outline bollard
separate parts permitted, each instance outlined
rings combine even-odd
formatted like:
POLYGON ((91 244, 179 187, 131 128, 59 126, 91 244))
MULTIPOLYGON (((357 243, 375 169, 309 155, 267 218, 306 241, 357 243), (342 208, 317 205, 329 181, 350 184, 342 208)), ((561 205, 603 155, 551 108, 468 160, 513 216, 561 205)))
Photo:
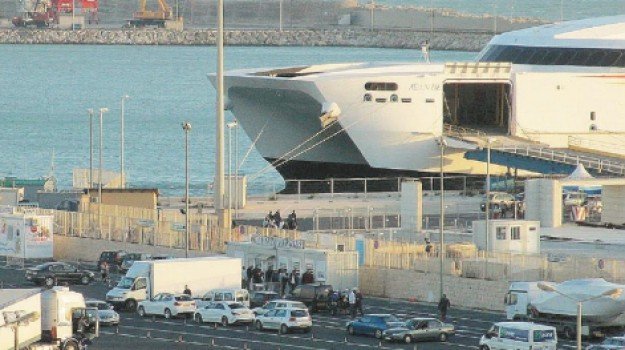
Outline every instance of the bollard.
POLYGON ((218 328, 218 324, 216 323, 217 322, 213 323, 213 328, 216 330, 218 328))
POLYGON ((177 340, 177 342, 183 342, 184 340, 183 341, 183 336, 181 335, 180 334, 177 340))
POLYGON ((183 321, 183 325, 185 325, 186 327, 187 323, 187 317, 184 317, 183 321))
POLYGON ((146 338, 151 338, 151 334, 150 331, 147 331, 146 338))
POLYGON ((246 342, 243 343, 243 348, 244 350, 248 350, 248 343, 246 342))
POLYGON ((249 325, 246 325, 246 332, 249 332, 249 325))
POLYGON ((348 343, 348 339, 347 336, 345 336, 344 341, 345 345, 346 344, 348 343))
POLYGON ((155 319, 155 315, 153 315, 152 318, 152 322, 153 322, 157 321, 155 319))
POLYGON ((215 340, 214 338, 210 338, 210 344, 213 348, 215 345, 215 340))
POLYGON ((119 334, 119 325, 116 325, 115 330, 115 334, 119 334))
POLYGON ((413 350, 417 350, 417 346, 416 343, 413 347, 413 350))
POLYGON ((380 348, 382 348, 382 341, 379 341, 378 346, 380 348))

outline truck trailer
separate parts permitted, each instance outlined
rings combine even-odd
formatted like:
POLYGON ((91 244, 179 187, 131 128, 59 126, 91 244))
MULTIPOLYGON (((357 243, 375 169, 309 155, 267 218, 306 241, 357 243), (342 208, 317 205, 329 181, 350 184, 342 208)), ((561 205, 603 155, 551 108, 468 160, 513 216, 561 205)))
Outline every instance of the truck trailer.
POLYGON ((186 284, 193 293, 192 297, 199 298, 212 289, 223 288, 240 288, 241 282, 242 261, 238 258, 220 257, 201 257, 203 258, 174 259, 143 261, 136 261, 117 285, 106 294, 106 301, 118 308, 123 308, 130 311, 136 311, 138 302, 153 298, 156 294, 165 292, 174 293, 183 293, 186 284))
POLYGON ((49 290, 33 289, 0 289, 0 350, 26 349, 31 350, 75 350, 86 349, 86 344, 99 335, 99 323, 96 309, 86 307, 83 295, 79 293, 71 291, 66 287, 55 287, 49 290))
POLYGON ((603 337, 611 333, 622 332, 625 328, 625 299, 623 295, 624 285, 613 284, 602 279, 580 279, 562 282, 558 284, 550 282, 512 282, 504 300, 507 320, 525 320, 554 326, 564 338, 572 339, 576 338, 578 305, 582 303, 582 327, 581 335, 592 337, 603 337))

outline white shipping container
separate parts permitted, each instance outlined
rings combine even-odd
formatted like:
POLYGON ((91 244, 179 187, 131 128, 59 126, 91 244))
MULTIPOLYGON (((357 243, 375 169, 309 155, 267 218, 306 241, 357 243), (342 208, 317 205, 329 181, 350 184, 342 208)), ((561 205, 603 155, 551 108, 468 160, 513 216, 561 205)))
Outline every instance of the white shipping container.
MULTIPOLYGON (((28 315, 39 315, 41 312, 41 296, 40 289, 6 289, 0 290, 0 350, 5 350, 14 349, 15 336, 12 328, 5 322, 14 320, 18 317, 22 317, 28 315)), ((20 324, 19 333, 18 335, 20 346, 26 346, 41 339, 41 317, 31 317, 29 322, 20 324)))
POLYGON ((16 214, 2 213, 0 216, 0 256, 14 257, 28 259, 34 258, 43 259, 48 259, 53 257, 53 216, 49 215, 39 215, 26 213, 22 214, 16 214))

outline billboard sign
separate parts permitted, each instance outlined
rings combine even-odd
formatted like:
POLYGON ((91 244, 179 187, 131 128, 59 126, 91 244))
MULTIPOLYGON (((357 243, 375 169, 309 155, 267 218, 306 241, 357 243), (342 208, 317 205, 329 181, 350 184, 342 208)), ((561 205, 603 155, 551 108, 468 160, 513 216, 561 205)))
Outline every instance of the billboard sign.
POLYGON ((48 215, 12 214, 0 214, 0 256, 16 257, 29 259, 32 258, 52 258, 53 254, 53 217, 48 215))

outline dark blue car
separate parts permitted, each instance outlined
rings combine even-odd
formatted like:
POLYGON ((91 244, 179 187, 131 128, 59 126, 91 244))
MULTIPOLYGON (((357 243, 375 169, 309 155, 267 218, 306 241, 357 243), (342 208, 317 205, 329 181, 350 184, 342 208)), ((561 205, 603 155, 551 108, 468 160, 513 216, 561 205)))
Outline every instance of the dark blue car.
POLYGON ((390 314, 368 314, 347 323, 347 332, 351 335, 359 334, 362 335, 372 335, 379 339, 382 338, 384 330, 395 327, 398 327, 404 324, 398 318, 390 314))

